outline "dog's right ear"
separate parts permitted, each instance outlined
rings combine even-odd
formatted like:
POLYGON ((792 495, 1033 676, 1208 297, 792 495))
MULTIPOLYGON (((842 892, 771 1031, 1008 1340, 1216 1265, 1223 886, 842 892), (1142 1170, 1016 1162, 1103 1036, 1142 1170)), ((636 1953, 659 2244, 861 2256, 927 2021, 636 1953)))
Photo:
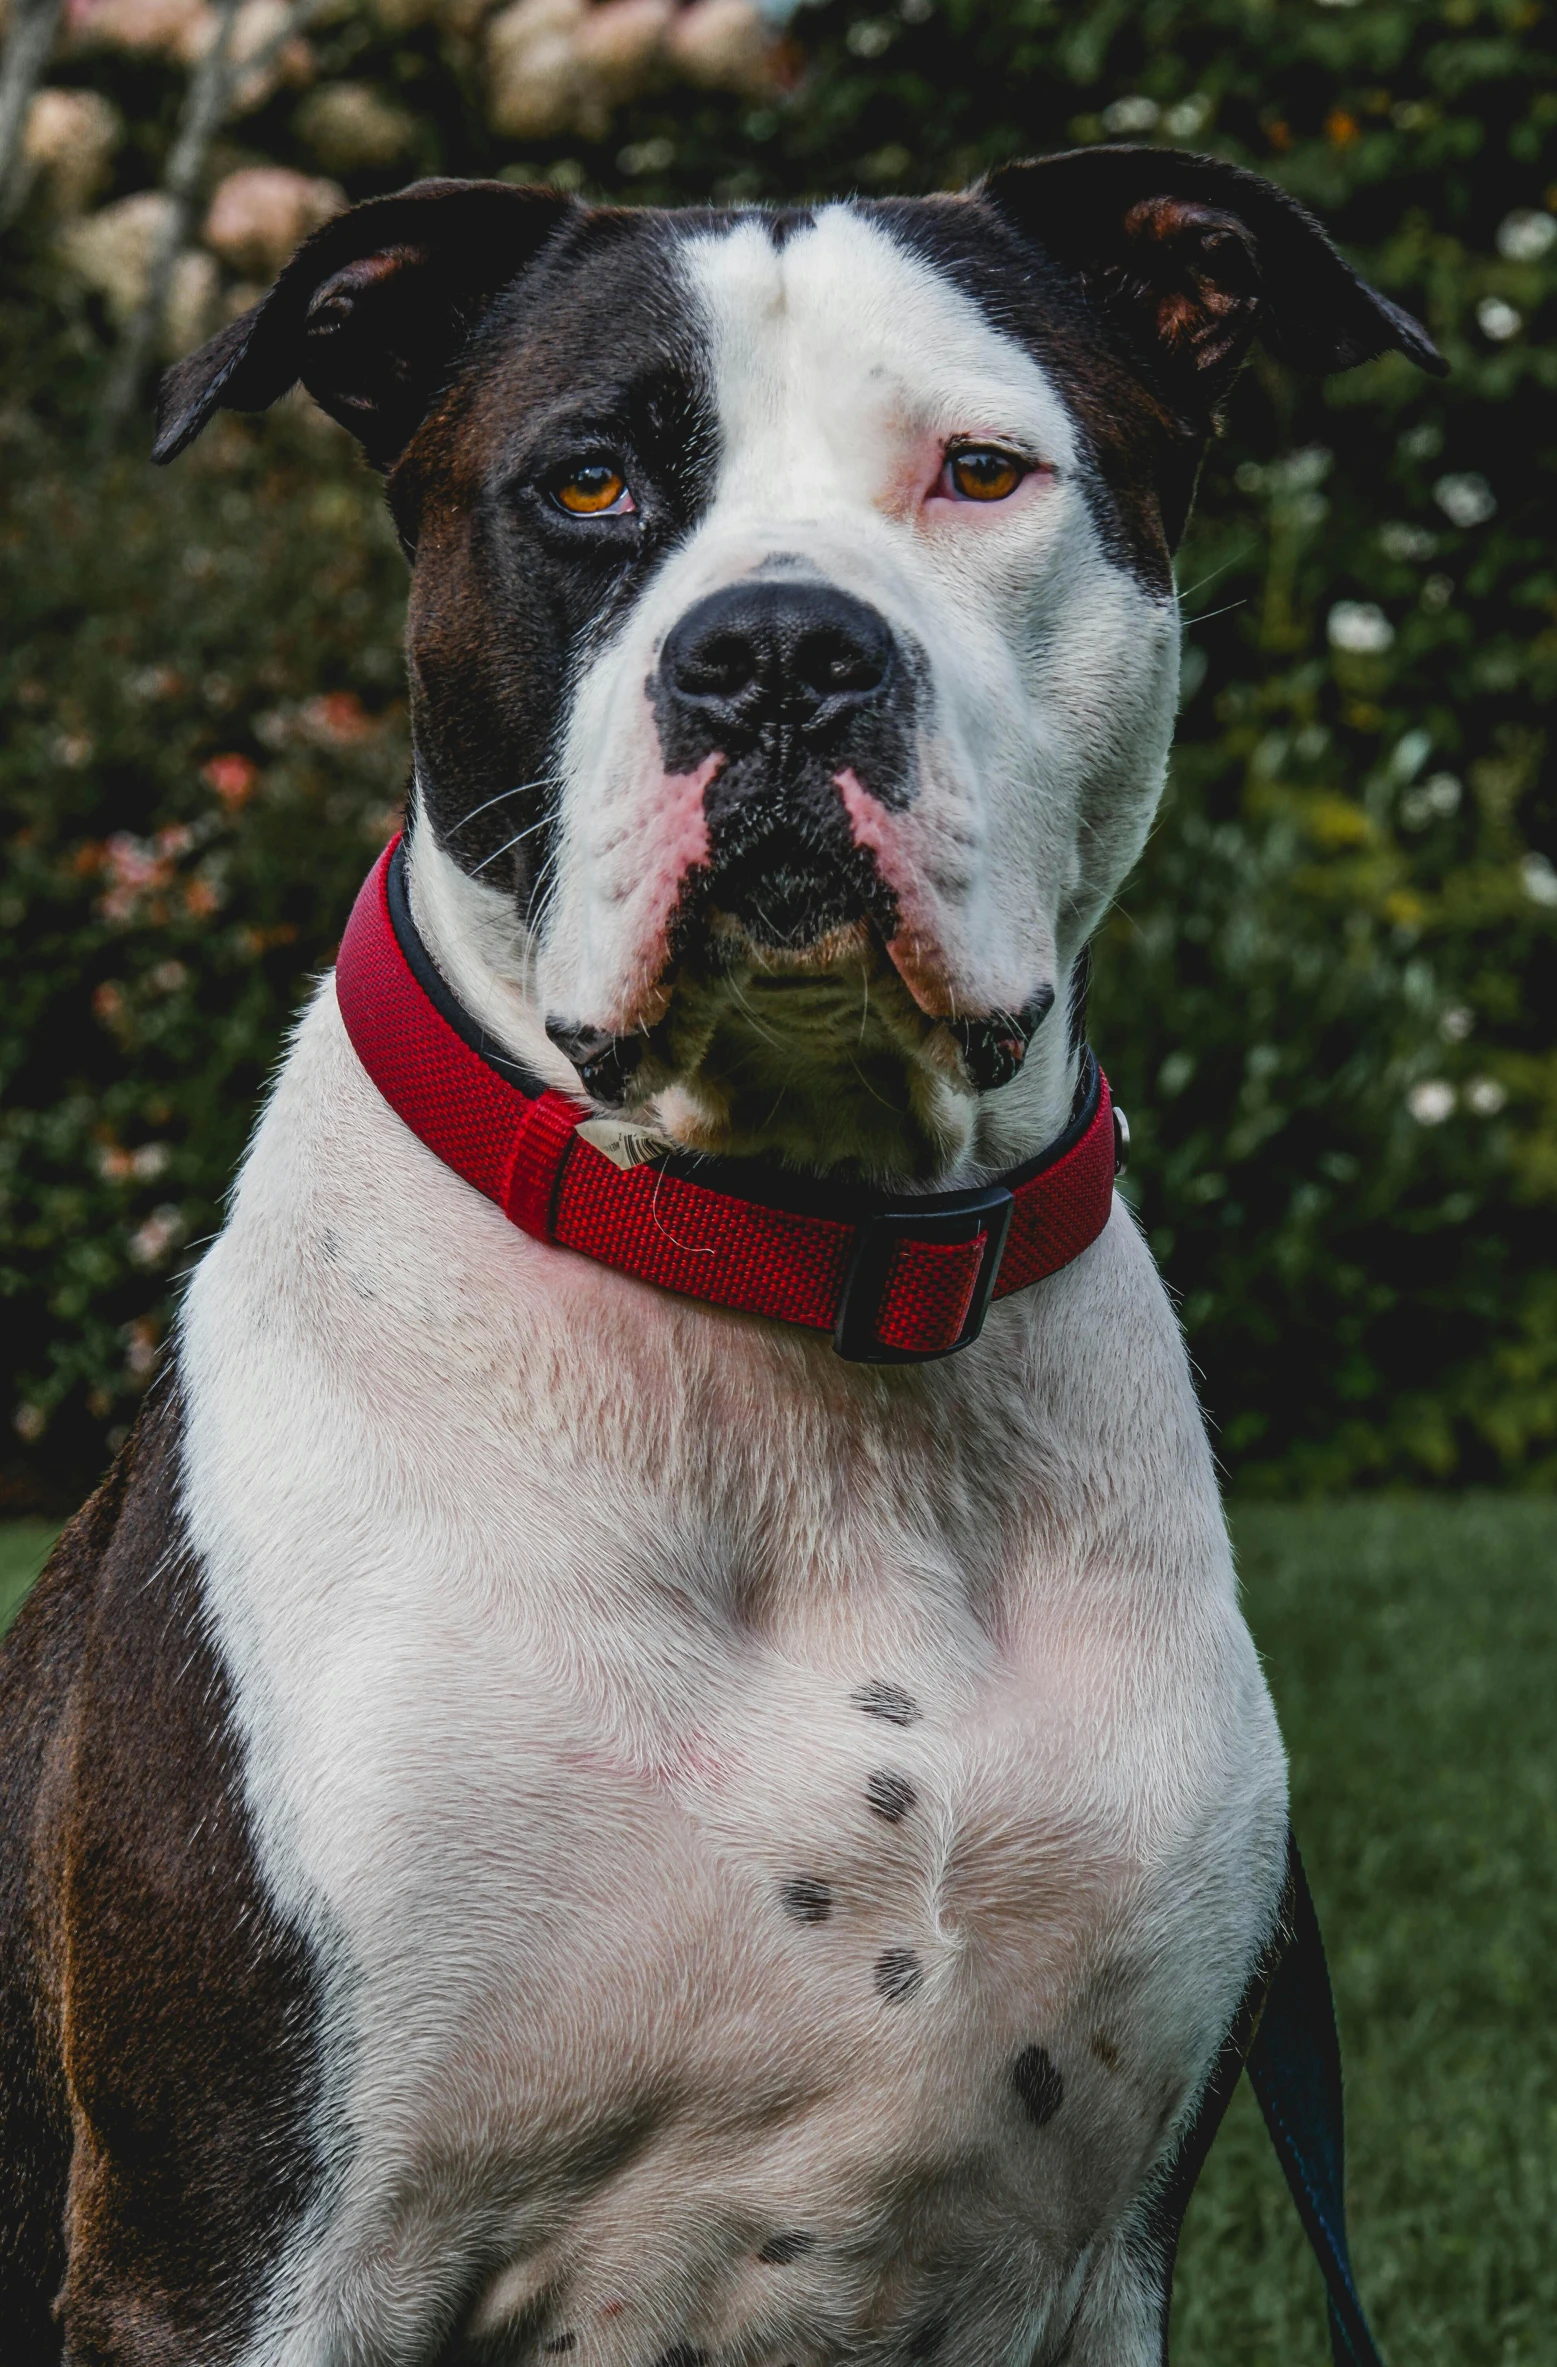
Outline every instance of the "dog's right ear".
POLYGON ((317 402, 358 437, 373 464, 387 470, 408 442, 444 382, 453 356, 492 299, 535 258, 576 204, 555 191, 479 181, 427 180, 389 197, 368 200, 329 222, 299 247, 264 300, 166 372, 159 393, 154 462, 169 463, 196 437, 219 406, 243 411, 267 408, 300 379, 317 402))
POLYGON ((1255 336, 1296 369, 1320 373, 1345 370, 1393 349, 1436 376, 1448 368, 1421 324, 1367 283, 1344 261, 1319 223, 1275 183, 1223 160, 1168 148, 1103 144, 1000 168, 983 184, 984 194, 1019 232, 1075 273, 1189 435, 1207 434, 1255 336))

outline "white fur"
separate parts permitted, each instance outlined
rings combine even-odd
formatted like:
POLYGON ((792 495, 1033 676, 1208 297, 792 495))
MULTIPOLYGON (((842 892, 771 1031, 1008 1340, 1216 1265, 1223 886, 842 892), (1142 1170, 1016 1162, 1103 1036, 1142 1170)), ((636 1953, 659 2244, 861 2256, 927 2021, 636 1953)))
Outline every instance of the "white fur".
MULTIPOLYGON (((1130 2243, 1149 2181, 1196 2097, 1273 1913, 1285 1848, 1283 1754, 1236 1590, 1205 1439, 1171 1309, 1126 1211, 1065 1271, 997 1306, 978 1345, 949 1363, 885 1373, 842 1364, 823 1338, 680 1301, 526 1237, 411 1137, 358 1067, 327 983, 307 1015, 185 1312, 186 1513, 247 1753, 248 1796, 265 1880, 315 1948, 327 2011, 317 2131, 329 2171, 309 2218, 273 2258, 247 2367, 395 2367, 435 2356, 458 2310, 529 2358, 567 2331, 578 2367, 646 2367, 680 2344, 735 2367, 892 2360, 939 2318, 956 2367, 1153 2367, 1156 2301, 1130 2243), (1011 2064, 1039 2044, 1064 2078, 1062 2109, 1038 2130, 1013 2097, 1011 2064), (872 1680, 906 1688, 922 1715, 900 1730, 850 1701, 872 1680), (865 1784, 879 1768, 907 1776, 918 1797, 899 1824, 870 1813, 865 1784), (797 1875, 832 1886, 827 1923, 787 1918, 779 1885, 797 1875), (893 1948, 919 1958, 919 1992, 885 2000, 872 1969, 893 1948), (816 2244, 786 2266, 758 2262, 765 2239, 798 2228, 816 2244)), ((836 210, 779 255, 739 230, 694 257, 736 437, 715 513, 578 692, 572 764, 604 767, 598 812, 574 798, 555 931, 537 955, 423 837, 411 894, 436 956, 467 1001, 530 1060, 556 1068, 538 1017, 609 973, 653 817, 635 744, 612 738, 612 667, 627 680, 689 597, 782 543, 908 617, 948 666, 927 834, 966 850, 957 890, 935 886, 958 963, 1005 996, 1032 947, 1063 965, 1144 828, 1159 775, 1172 628, 1103 558, 1067 463, 1069 425, 1039 373, 930 272, 836 210), (873 506, 851 405, 1041 438, 1061 466, 1052 501, 965 561, 873 506)), ((1070 1080, 1051 1060, 1013 1126, 1047 1130, 1070 1080)))

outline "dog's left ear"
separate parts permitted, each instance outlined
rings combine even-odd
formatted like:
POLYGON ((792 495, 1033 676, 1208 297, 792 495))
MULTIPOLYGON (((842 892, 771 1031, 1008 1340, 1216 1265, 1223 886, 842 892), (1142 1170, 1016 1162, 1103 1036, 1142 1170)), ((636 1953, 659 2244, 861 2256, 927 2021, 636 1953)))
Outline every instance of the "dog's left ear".
POLYGON ((1080 276, 1087 293, 1126 341, 1183 432, 1204 437, 1256 335, 1280 358, 1309 373, 1337 372, 1394 349, 1436 375, 1448 367, 1420 324, 1354 273, 1316 221, 1274 184, 1227 162, 1168 149, 1105 145, 1005 167, 984 183, 983 193, 1021 234, 1080 276))
POLYGON ((398 458, 447 377, 454 356, 492 299, 533 261, 577 203, 553 191, 495 182, 429 180, 350 209, 304 240, 263 300, 166 373, 160 387, 154 462, 169 463, 197 436, 218 407, 264 410, 300 379, 318 402, 357 436, 370 460, 386 470, 398 458))

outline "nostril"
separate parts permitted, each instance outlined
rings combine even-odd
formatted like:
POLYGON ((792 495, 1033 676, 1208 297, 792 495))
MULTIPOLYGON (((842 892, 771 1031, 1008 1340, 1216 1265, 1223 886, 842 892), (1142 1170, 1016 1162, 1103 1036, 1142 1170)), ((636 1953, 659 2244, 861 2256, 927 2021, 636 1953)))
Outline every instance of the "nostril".
POLYGON ((823 697, 870 693, 879 687, 886 673, 887 648, 884 635, 876 645, 843 630, 832 628, 805 635, 796 652, 796 671, 803 684, 823 697))
POLYGON ((703 636, 677 651, 674 671, 678 688, 690 696, 729 697, 738 695, 756 679, 760 670, 757 652, 750 637, 728 630, 703 636))

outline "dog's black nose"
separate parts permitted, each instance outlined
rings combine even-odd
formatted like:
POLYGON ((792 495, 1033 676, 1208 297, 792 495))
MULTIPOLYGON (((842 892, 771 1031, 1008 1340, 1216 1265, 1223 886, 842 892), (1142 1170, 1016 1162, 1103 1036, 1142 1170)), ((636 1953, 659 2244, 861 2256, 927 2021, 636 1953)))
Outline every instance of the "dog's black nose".
POLYGON ((884 694, 892 671, 893 640, 885 619, 865 602, 827 585, 752 581, 720 589, 692 607, 670 632, 661 655, 663 687, 686 721, 697 719, 708 742, 732 754, 755 744, 775 730, 795 732, 808 741, 826 737, 884 694))

